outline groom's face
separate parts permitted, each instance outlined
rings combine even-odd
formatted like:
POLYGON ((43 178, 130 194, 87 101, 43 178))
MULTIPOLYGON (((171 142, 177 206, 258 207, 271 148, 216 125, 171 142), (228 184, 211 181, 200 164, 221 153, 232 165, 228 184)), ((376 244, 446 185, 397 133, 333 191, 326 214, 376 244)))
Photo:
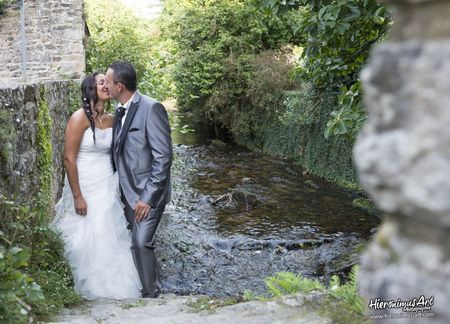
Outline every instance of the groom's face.
POLYGON ((108 90, 109 94, 112 99, 118 99, 120 92, 118 88, 119 86, 119 84, 114 81, 114 73, 112 69, 108 69, 105 76, 106 86, 108 90))

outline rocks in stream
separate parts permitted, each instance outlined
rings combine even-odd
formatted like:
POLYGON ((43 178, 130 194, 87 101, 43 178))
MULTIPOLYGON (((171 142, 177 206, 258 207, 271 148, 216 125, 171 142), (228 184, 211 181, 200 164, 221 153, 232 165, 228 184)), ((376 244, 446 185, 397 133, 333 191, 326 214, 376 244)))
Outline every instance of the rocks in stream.
MULTIPOLYGON (((355 241, 361 240, 358 226, 348 227, 344 217, 335 218, 334 214, 352 215, 353 211, 344 203, 335 204, 334 196, 330 196, 330 201, 323 201, 321 189, 311 195, 302 183, 297 183, 298 178, 284 171, 285 164, 275 164, 248 152, 216 150, 208 146, 174 147, 176 157, 173 167, 173 181, 174 187, 171 204, 167 206, 158 228, 156 250, 161 270, 163 292, 181 294, 207 294, 211 296, 241 296, 247 289, 259 295, 266 292, 264 279, 282 271, 289 271, 327 281, 328 274, 353 264, 353 257, 343 258, 347 255, 357 256, 355 241), (279 176, 281 181, 270 181, 271 176, 279 176), (323 214, 330 215, 324 223, 323 214), (334 224, 339 224, 340 228, 336 229, 334 224), (278 168, 283 168, 281 175, 278 168)), ((365 219, 363 223, 358 218, 356 223, 367 224, 370 220, 365 219)))

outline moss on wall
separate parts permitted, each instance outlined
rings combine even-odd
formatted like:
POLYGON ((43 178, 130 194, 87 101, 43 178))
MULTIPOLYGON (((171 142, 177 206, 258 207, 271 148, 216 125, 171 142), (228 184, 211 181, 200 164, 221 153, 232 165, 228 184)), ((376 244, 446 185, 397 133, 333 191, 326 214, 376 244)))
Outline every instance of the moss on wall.
POLYGON ((52 160, 53 150, 51 138, 52 119, 50 117, 48 104, 45 99, 45 89, 42 85, 39 90, 40 95, 37 113, 37 126, 36 143, 38 150, 36 165, 37 165, 36 170, 39 181, 39 189, 36 201, 36 207, 38 211, 40 224, 45 224, 48 216, 52 205, 52 184, 53 164, 52 160))
POLYGON ((69 105, 68 110, 70 115, 80 108, 82 106, 80 98, 80 94, 81 92, 79 83, 74 81, 70 81, 67 85, 68 91, 68 99, 69 105))
POLYGON ((12 170, 13 159, 12 156, 13 145, 15 137, 15 130, 11 124, 11 116, 9 110, 1 110, 0 113, 0 159, 3 170, 2 174, 6 174, 11 172, 12 170))

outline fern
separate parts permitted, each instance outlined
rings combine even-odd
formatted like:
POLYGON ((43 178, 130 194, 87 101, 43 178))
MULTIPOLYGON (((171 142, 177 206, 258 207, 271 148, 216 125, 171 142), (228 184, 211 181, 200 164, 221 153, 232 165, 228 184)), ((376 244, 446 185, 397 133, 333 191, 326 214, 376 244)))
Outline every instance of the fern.
MULTIPOLYGON (((349 281, 343 285, 340 279, 337 275, 333 275, 330 279, 329 288, 327 288, 318 281, 305 278, 300 274, 297 275, 290 272, 278 272, 274 277, 269 277, 264 280, 269 294, 276 297, 298 293, 307 293, 313 291, 325 292, 326 294, 342 301, 353 311, 361 315, 364 314, 364 302, 358 294, 356 279, 359 268, 359 265, 354 265, 349 275, 349 281)), ((246 292, 247 299, 250 299, 250 297, 255 298, 250 292, 246 292)))
POLYGON ((296 275, 290 272, 278 272, 274 277, 269 277, 264 280, 267 287, 269 293, 274 296, 279 296, 298 293, 299 292, 307 293, 313 291, 324 291, 325 287, 318 281, 305 278, 300 275, 296 275))
POLYGON ((349 280, 346 284, 342 285, 338 276, 335 275, 331 277, 330 282, 330 286, 328 290, 329 294, 335 298, 343 300, 351 309, 360 314, 364 314, 364 305, 363 301, 360 296, 359 298, 356 280, 357 274, 359 269, 359 265, 354 265, 349 275, 349 280))

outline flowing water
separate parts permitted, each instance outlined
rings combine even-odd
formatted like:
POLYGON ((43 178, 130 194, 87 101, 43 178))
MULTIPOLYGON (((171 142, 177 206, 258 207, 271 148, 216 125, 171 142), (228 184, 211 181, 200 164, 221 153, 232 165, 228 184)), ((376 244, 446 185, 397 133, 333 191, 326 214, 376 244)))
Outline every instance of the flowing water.
POLYGON ((168 205, 159 229, 157 251, 160 260, 164 291, 185 294, 201 293, 217 296, 240 295, 247 289, 259 294, 265 291, 264 278, 281 271, 291 271, 308 277, 326 281, 330 275, 345 273, 358 259, 360 253, 379 223, 379 219, 352 207, 352 201, 356 195, 308 174, 299 167, 287 161, 252 152, 237 146, 210 139, 207 130, 199 125, 191 125, 179 114, 171 116, 174 143, 173 186, 172 203, 168 205))

